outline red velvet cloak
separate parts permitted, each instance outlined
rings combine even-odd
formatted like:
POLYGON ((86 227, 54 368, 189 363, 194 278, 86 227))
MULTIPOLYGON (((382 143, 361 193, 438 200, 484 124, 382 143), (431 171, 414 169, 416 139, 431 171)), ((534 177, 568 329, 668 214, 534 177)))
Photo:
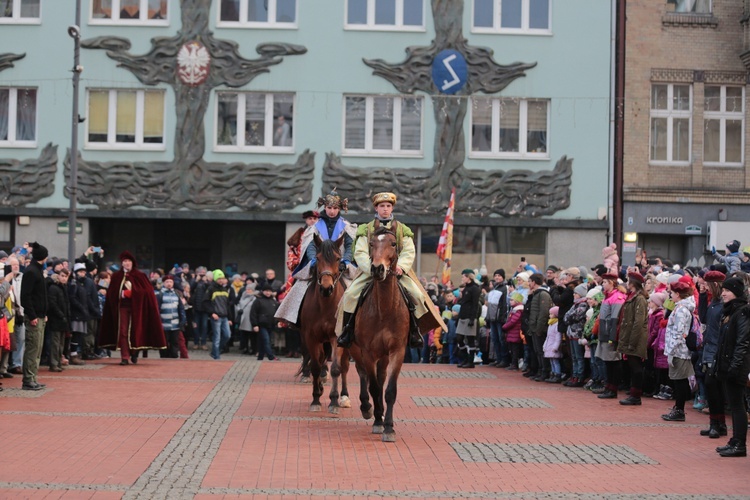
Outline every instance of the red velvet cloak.
MULTIPOLYGON (((130 350, 161 349, 166 348, 166 342, 156 298, 153 288, 147 276, 136 268, 134 261, 134 266, 127 276, 132 286, 131 302, 132 306, 132 311, 130 333, 130 350)), ((112 275, 105 302, 101 324, 99 345, 106 348, 117 347, 119 327, 119 307, 125 280, 125 273, 121 268, 112 275)))

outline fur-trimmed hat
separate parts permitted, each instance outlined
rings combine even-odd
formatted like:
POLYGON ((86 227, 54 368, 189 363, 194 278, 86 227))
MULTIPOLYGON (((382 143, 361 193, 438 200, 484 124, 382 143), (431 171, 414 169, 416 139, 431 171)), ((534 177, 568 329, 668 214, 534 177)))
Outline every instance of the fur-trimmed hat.
POLYGON ((324 197, 319 197, 317 204, 320 206, 330 207, 331 206, 336 207, 346 212, 348 211, 348 199, 346 198, 342 199, 340 195, 336 191, 335 186, 330 193, 324 197))
POLYGON ((372 199, 373 206, 376 207, 383 202, 388 202, 395 206, 397 200, 397 196, 393 193, 389 192, 382 192, 374 195, 372 199))

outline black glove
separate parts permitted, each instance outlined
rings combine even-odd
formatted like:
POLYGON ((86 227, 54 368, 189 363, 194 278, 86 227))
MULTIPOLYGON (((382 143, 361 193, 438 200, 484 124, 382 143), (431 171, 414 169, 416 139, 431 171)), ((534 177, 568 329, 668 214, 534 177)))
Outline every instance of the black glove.
POLYGON ((468 323, 469 328, 474 326, 474 319, 470 319, 468 323))
POLYGON ((339 271, 341 272, 345 272, 347 269, 347 264, 343 261, 342 260, 339 264, 339 271))

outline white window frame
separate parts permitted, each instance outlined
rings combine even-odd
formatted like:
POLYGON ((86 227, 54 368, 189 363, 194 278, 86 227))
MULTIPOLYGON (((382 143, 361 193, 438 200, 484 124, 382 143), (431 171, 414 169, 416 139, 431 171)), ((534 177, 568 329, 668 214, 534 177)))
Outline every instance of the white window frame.
POLYGON ((694 88, 692 84, 688 83, 678 83, 652 82, 649 92, 649 110, 650 110, 648 127, 649 133, 648 153, 649 159, 649 165, 658 166, 689 166, 692 161, 692 141, 693 111, 694 101, 693 94, 694 88), (688 130, 690 130, 688 137, 689 145, 688 143, 689 158, 685 161, 676 161, 672 160, 674 135, 674 118, 679 119, 689 119, 688 130), (667 118, 667 160, 655 160, 651 158, 653 125, 651 121, 655 118, 667 118), (674 86, 689 86, 689 101, 690 105, 688 110, 674 110, 673 106, 674 86), (667 110, 662 110, 651 109, 653 105, 653 87, 657 85, 665 85, 668 87, 667 100, 667 110))
POLYGON ((422 0, 422 23, 420 26, 412 25, 404 25, 403 16, 404 18, 404 0, 395 0, 395 5, 396 15, 394 25, 386 24, 375 24, 376 0, 367 0, 367 24, 349 24, 348 19, 348 0, 344 0, 345 9, 344 16, 344 29, 355 31, 393 31, 416 32, 426 32, 425 21, 425 4, 430 0, 422 0))
POLYGON ((13 15, 10 17, 0 17, 0 24, 24 24, 37 25, 41 23, 43 4, 43 0, 40 1, 39 13, 39 17, 20 17, 21 9, 21 0, 13 0, 13 15))
POLYGON ((107 142, 89 142, 89 125, 90 121, 86 121, 84 149, 89 150, 113 150, 164 151, 166 147, 167 132, 166 111, 166 92, 160 89, 148 89, 148 91, 159 91, 165 94, 163 117, 163 135, 161 144, 157 143, 144 142, 144 127, 145 113, 144 106, 146 89, 118 88, 114 89, 108 88, 88 88, 86 94, 86 110, 89 111, 89 100, 90 92, 109 92, 108 111, 107 142), (116 142, 117 128, 117 92, 136 92, 135 139, 134 143, 116 142))
POLYGON ((522 0, 522 15, 521 28, 505 28, 501 27, 502 11, 502 4, 503 0, 493 0, 494 4, 493 10, 494 14, 492 27, 474 27, 474 15, 475 1, 472 0, 471 25, 472 24, 471 30, 473 33, 500 34, 533 35, 538 36, 550 36, 553 34, 552 29, 552 10, 554 0, 549 0, 548 27, 545 29, 529 29, 530 15, 530 0, 522 0))
POLYGON ((268 0, 268 22, 247 21, 248 13, 248 0, 240 0, 240 4, 239 21, 225 21, 221 19, 221 1, 217 2, 217 27, 224 28, 235 28, 244 29, 251 28, 274 29, 297 29, 299 20, 299 6, 300 0, 295 0, 295 20, 293 23, 281 22, 276 21, 276 14, 277 0, 268 0))
POLYGON ((167 7, 167 19, 148 19, 148 0, 140 0, 139 12, 141 17, 138 19, 119 19, 121 0, 112 0, 112 10, 110 19, 94 18, 93 9, 93 1, 90 1, 89 16, 89 24, 94 25, 140 26, 168 26, 173 9, 175 8, 173 0, 168 0, 167 7))
POLYGON ((425 101, 422 96, 410 95, 405 96, 399 95, 379 95, 345 94, 342 103, 342 156, 390 157, 419 158, 424 157, 424 123, 425 101), (374 120, 374 100, 376 98, 393 98, 393 148, 389 150, 373 148, 374 120), (346 149, 346 99, 360 97, 366 99, 365 118, 365 149, 346 149), (401 111, 403 98, 421 100, 420 132, 420 150, 404 150, 400 149, 401 141, 401 111))
POLYGON ((720 87, 721 91, 720 96, 720 111, 704 111, 704 134, 705 132, 705 122, 708 120, 720 120, 720 158, 719 162, 714 162, 704 161, 704 166, 715 167, 742 167, 744 163, 745 129, 745 87, 730 85, 710 85, 706 84, 705 87, 720 87), (740 120, 742 123, 742 127, 740 151, 742 152, 740 162, 726 162, 726 120, 740 120), (741 112, 726 112, 726 106, 727 102, 726 97, 726 93, 727 87, 741 88, 742 92, 742 108, 741 112))
POLYGON ((296 127, 296 92, 245 92, 217 91, 215 99, 214 130, 213 148, 215 152, 234 153, 256 153, 287 154, 295 152, 296 130, 292 127, 292 146, 273 146, 274 124, 274 95, 283 94, 291 94, 293 98, 292 106, 293 112, 292 125, 296 127), (264 128, 264 146, 238 145, 218 145, 218 138, 219 133, 218 128, 219 96, 223 94, 237 95, 237 125, 236 136, 245 138, 246 114, 246 95, 265 95, 264 128))
MULTIPOLYGON (((677 3, 681 0, 672 0, 667 3, 675 3, 675 8, 674 12, 678 14, 693 15, 701 15, 705 16, 713 14, 713 0, 709 0, 709 12, 704 12, 684 11, 677 11, 677 3)), ((694 0, 693 9, 697 4, 697 0, 694 0)))
POLYGON ((38 130, 39 126, 38 120, 39 116, 39 89, 35 87, 0 87, 0 89, 9 90, 9 105, 8 116, 9 120, 8 125, 8 140, 0 140, 0 148, 33 148, 37 147, 38 130), (17 94, 19 89, 33 89, 37 91, 37 97, 35 115, 36 115, 35 122, 34 140, 30 141, 16 140, 17 122, 17 111, 18 99, 17 94))
MULTIPOLYGON (((473 143, 473 134, 469 138, 469 157, 479 159, 510 159, 533 160, 548 160, 551 141, 550 127, 551 99, 519 98, 505 97, 507 98, 491 98, 492 105, 491 126, 492 133, 491 138, 491 151, 475 151, 470 148, 473 143), (518 152, 499 151, 499 132, 501 115, 500 106, 502 99, 517 99, 519 103, 519 129, 518 152), (545 102, 547 106, 547 115, 546 119, 547 129, 547 151, 542 153, 532 152, 527 152, 528 146, 528 102, 545 102)), ((470 113, 469 126, 472 127, 474 106, 472 104, 470 113)))

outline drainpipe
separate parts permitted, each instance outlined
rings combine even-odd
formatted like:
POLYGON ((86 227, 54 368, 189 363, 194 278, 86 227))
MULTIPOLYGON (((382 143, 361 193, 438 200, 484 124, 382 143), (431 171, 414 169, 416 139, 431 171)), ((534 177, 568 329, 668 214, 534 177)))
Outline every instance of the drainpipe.
POLYGON ((623 237, 623 173, 624 129, 625 85, 626 11, 626 0, 616 0, 617 4, 616 8, 615 75, 615 131, 614 146, 613 195, 613 240, 618 246, 618 250, 622 251, 623 237))

